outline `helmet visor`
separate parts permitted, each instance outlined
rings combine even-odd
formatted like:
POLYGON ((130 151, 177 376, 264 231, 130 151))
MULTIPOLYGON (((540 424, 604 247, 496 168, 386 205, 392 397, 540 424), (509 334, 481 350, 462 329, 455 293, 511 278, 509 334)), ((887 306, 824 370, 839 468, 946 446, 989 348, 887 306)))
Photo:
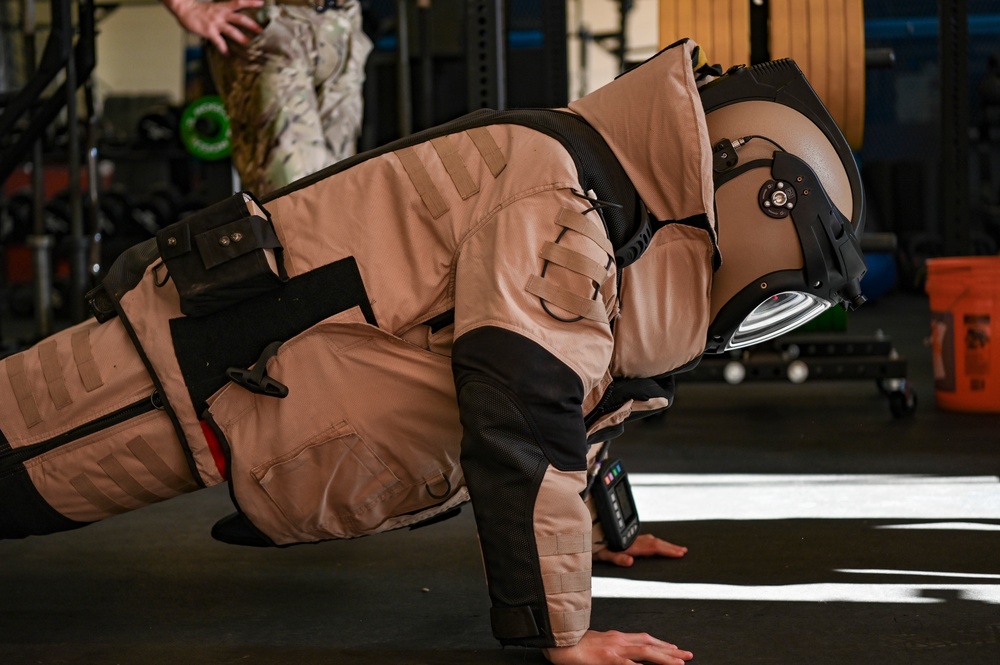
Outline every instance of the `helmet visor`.
POLYGON ((770 296, 756 307, 743 321, 732 336, 727 346, 727 350, 745 347, 771 339, 787 332, 811 320, 833 305, 833 303, 808 293, 793 291, 785 291, 770 296))

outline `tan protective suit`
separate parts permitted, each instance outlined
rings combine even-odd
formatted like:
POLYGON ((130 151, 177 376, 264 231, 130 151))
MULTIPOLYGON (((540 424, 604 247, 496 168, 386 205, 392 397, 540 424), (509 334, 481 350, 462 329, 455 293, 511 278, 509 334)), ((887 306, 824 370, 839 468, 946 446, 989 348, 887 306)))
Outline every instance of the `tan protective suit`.
MULTIPOLYGON (((176 275, 159 259, 185 246, 221 245, 227 252, 244 237, 228 227, 188 239, 174 225, 154 245, 137 246, 118 263, 105 280, 112 316, 84 322, 0 363, 0 536, 16 537, 71 528, 228 479, 249 540, 280 545, 370 534, 442 516, 472 497, 489 584, 494 635, 505 645, 575 645, 589 625, 592 517, 581 496, 587 484, 588 457, 631 416, 667 407, 672 395, 669 373, 699 358, 704 348, 715 249, 711 153, 693 71, 698 47, 684 41, 562 111, 476 115, 360 156, 283 189, 263 203, 281 247, 256 251, 283 267, 284 282, 197 317, 181 314, 176 275), (648 209, 653 220, 642 243, 628 243, 648 209)), ((256 202, 237 199, 228 211, 261 213, 256 202)))

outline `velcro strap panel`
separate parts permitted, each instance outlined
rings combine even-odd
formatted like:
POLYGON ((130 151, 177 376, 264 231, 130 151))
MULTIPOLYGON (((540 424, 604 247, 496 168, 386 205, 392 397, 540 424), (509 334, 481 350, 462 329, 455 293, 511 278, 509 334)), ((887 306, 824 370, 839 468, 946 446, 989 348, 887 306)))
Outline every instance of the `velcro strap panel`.
POLYGON ((523 606, 521 607, 492 607, 490 612, 492 629, 495 637, 502 640, 511 640, 528 638, 538 636, 540 632, 531 607, 523 606))
POLYGON ((541 536, 536 539, 536 546, 539 557, 548 556, 587 553, 591 551, 591 534, 576 533, 571 534, 560 534, 553 536, 541 536))
POLYGON ((176 473, 153 449, 143 437, 137 436, 126 443, 127 447, 155 478, 165 486, 180 493, 189 492, 197 488, 194 483, 185 479, 176 473))
POLYGON ((532 274, 525 288, 530 293, 577 316, 603 323, 607 321, 607 317, 603 301, 585 298, 553 284, 538 276, 532 274))
POLYGON ((395 152, 421 199, 434 219, 438 218, 447 212, 449 208, 430 176, 414 147, 407 147, 395 152))
POLYGON ((550 613, 549 619, 553 633, 575 632, 588 630, 590 621, 590 609, 556 613, 550 613))
POLYGON ((566 208, 562 208, 556 222, 559 226, 570 229, 579 233, 590 239, 594 242, 611 257, 614 253, 613 246, 602 228, 600 228, 583 214, 566 208))
POLYGON ((500 149, 487 127, 477 127, 465 131, 479 151, 484 161, 495 179, 503 171, 506 165, 506 160, 500 149))
POLYGON ((582 254, 548 240, 543 246, 539 256, 543 259, 591 279, 595 284, 600 285, 606 280, 608 273, 607 268, 586 256, 582 254))
POLYGON ((70 482, 80 495, 99 510, 110 515, 126 513, 130 511, 131 509, 115 501, 102 492, 93 482, 89 477, 82 473, 70 479, 70 482))
POLYGON ((169 497, 162 497, 145 487, 131 475, 114 455, 108 455, 100 460, 99 464, 111 480, 125 492, 142 503, 151 504, 164 500, 169 497))
POLYGON ((618 311, 618 299, 614 296, 614 292, 607 289, 602 285, 600 292, 604 298, 604 301, 607 318, 610 321, 617 317, 618 311))
POLYGON ((575 592, 588 591, 591 589, 591 573, 588 571, 577 571, 579 572, 561 573, 543 575, 543 584, 547 594, 571 593, 575 592))
POLYGON ((71 338, 71 345, 74 358, 81 381, 85 390, 90 392, 102 386, 103 382, 99 367, 94 359, 90 342, 90 332, 88 328, 74 332, 71 338))
POLYGON ((57 340, 50 340, 39 344, 38 351, 42 373, 46 381, 49 394, 55 408, 59 410, 71 404, 72 400, 67 389, 64 375, 58 357, 57 340))
POLYGON ((452 180, 460 196, 464 201, 479 192, 479 187, 472 178, 462 158, 448 135, 430 140, 452 180))
POLYGON ((26 376, 24 355, 19 354, 10 357, 6 361, 8 377, 12 390, 25 423, 28 428, 40 423, 42 419, 39 411, 28 380, 26 376))

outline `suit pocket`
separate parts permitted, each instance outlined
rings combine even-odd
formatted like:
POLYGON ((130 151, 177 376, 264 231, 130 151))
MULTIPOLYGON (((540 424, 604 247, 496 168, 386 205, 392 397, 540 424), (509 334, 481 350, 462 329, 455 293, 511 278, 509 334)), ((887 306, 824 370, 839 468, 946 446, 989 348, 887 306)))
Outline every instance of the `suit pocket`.
POLYGON ((427 511, 437 511, 461 503, 466 497, 459 459, 461 430, 449 359, 427 351, 359 320, 361 314, 348 311, 327 319, 284 344, 266 366, 267 376, 288 387, 287 397, 283 399, 252 393, 233 383, 212 397, 208 411, 231 452, 231 480, 236 503, 252 523, 278 544, 356 537, 405 526, 427 517, 427 511))
POLYGON ((331 537, 346 537, 363 527, 364 516, 374 504, 403 489, 400 481, 379 457, 345 420, 306 441, 288 453, 251 469, 252 476, 288 522, 315 533, 323 533, 331 537), (320 482, 303 482, 303 478, 314 478, 318 469, 326 470, 320 482), (356 497, 366 498, 359 502, 356 497))

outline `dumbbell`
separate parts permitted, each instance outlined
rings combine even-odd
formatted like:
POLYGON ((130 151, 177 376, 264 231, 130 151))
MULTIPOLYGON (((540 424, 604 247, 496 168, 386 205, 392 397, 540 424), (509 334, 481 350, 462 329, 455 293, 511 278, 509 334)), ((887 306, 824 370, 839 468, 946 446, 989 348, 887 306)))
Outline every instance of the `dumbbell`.
POLYGON ((119 230, 131 223, 132 197, 123 187, 113 187, 98 193, 99 220, 98 228, 105 239, 112 238, 117 234, 119 230))
POLYGON ((137 200, 132 209, 132 217, 136 225, 141 227, 148 232, 151 238, 158 231, 177 220, 182 198, 180 194, 172 186, 164 185, 155 189, 148 195, 137 200))
POLYGON ((137 139, 137 147, 154 149, 179 145, 178 124, 178 111, 170 106, 152 110, 144 114, 137 123, 136 133, 137 139))
POLYGON ((44 227, 47 234, 54 236, 59 240, 69 235, 71 231, 72 219, 72 210, 69 191, 64 189, 44 204, 44 227))
POLYGON ((12 245, 21 245, 25 244, 27 237, 33 233, 33 196, 30 190, 20 190, 12 195, 7 202, 7 213, 10 225, 10 229, 4 238, 4 243, 12 245))

